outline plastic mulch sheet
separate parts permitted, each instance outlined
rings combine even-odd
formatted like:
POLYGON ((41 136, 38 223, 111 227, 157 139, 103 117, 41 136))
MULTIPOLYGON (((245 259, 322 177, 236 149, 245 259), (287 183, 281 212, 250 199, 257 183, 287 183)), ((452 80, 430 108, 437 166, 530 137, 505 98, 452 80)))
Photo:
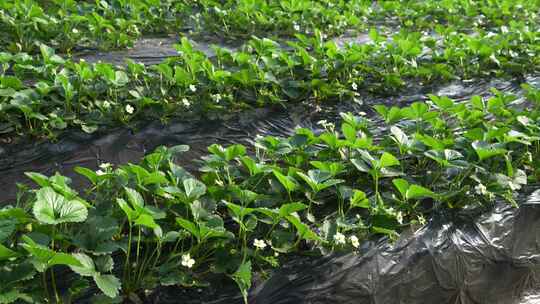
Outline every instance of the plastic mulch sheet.
MULTIPOLYGON (((406 304, 540 304, 540 191, 538 185, 529 189, 519 199, 520 208, 515 208, 504 202, 497 202, 494 208, 464 211, 458 214, 444 213, 435 214, 425 226, 415 231, 405 231, 394 244, 385 238, 378 241, 365 241, 357 252, 319 257, 294 257, 273 273, 266 282, 256 279, 250 294, 249 304, 406 304)), ((243 304, 241 298, 233 283, 217 282, 208 290, 184 290, 176 288, 166 288, 156 292, 151 303, 171 303, 243 304)))
POLYGON ((526 304, 539 303, 540 283, 540 189, 523 197, 519 208, 514 208, 505 203, 497 203, 493 210, 480 213, 475 217, 444 214, 436 214, 426 226, 415 232, 403 233, 397 243, 393 244, 385 240, 375 244, 365 243, 358 253, 321 258, 281 269, 255 291, 251 303, 256 304, 351 303, 364 304, 420 303, 457 304, 481 303, 490 304, 526 304))

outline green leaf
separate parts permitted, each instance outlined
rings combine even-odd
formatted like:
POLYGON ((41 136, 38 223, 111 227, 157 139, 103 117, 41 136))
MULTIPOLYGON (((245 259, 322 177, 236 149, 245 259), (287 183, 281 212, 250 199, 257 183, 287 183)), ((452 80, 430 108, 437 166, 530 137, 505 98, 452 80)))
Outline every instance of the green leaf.
POLYGON ((242 220, 246 215, 253 213, 256 209, 252 208, 247 208, 233 203, 227 202, 225 202, 226 206, 230 209, 233 214, 233 219, 239 223, 239 224, 243 225, 242 220))
POLYGON ((191 199, 192 200, 200 198, 200 197, 206 193, 206 188, 205 184, 197 180, 192 178, 189 178, 183 181, 183 183, 184 187, 187 197, 191 199))
POLYGON ((383 168, 394 166, 396 166, 400 164, 399 160, 391 154, 387 152, 384 152, 381 157, 380 160, 380 167, 383 168))
POLYGON ((370 169, 367 163, 364 161, 360 159, 351 159, 351 163, 361 172, 367 173, 370 172, 370 169))
POLYGON ((119 249, 120 243, 114 240, 114 236, 118 233, 119 228, 120 228, 115 218, 109 216, 105 217, 99 216, 92 216, 87 220, 73 239, 72 244, 87 252, 91 252, 98 255, 111 253, 119 249))
POLYGON ((42 174, 33 172, 25 172, 25 175, 31 179, 37 184, 42 187, 46 187, 50 185, 50 183, 48 177, 42 174))
POLYGON ((396 126, 392 126, 390 129, 391 132, 393 136, 392 137, 399 145, 404 146, 408 146, 410 142, 409 138, 408 137, 405 132, 403 132, 400 128, 396 126))
POLYGON ((407 190, 408 190, 410 185, 409 184, 405 179, 393 179, 392 182, 396 188, 397 188, 400 193, 402 197, 402 199, 407 199, 407 190))
POLYGON ((290 176, 286 176, 276 170, 273 170, 273 174, 289 193, 293 191, 298 188, 298 183, 290 176))
POLYGON ((114 81, 112 81, 113 84, 118 87, 126 85, 129 81, 129 79, 126 73, 122 71, 116 71, 115 74, 114 81))
POLYGON ((140 193, 133 189, 126 187, 125 186, 125 191, 127 195, 128 199, 128 200, 135 209, 135 210, 139 211, 140 209, 144 208, 144 200, 140 193))
POLYGON ((297 203, 291 203, 282 205, 279 210, 279 215, 282 217, 284 217, 296 212, 303 210, 307 208, 307 205, 301 203, 295 202, 297 203))
POLYGON ((8 304, 13 303, 20 299, 25 300, 23 301, 27 303, 31 303, 33 302, 31 297, 15 289, 11 289, 13 290, 5 291, 0 291, 0 304, 8 304))
POLYGON ((378 233, 386 235, 391 239, 394 240, 398 238, 399 236, 399 234, 394 230, 381 227, 374 226, 372 229, 373 233, 378 233))
POLYGON ((127 217, 130 225, 132 224, 135 219, 137 215, 135 211, 136 210, 131 209, 131 208, 125 200, 121 198, 117 198, 116 201, 120 208, 123 210, 127 217))
POLYGON ((105 255, 107 256, 98 256, 94 261, 96 268, 99 272, 110 272, 113 270, 114 266, 114 262, 111 256, 109 255, 105 255))
POLYGON ((431 100, 435 104, 441 109, 446 110, 451 108, 454 106, 454 102, 449 98, 446 96, 441 96, 441 97, 430 94, 428 94, 428 95, 431 100))
POLYGON ((137 225, 146 227, 152 229, 159 227, 157 223, 156 223, 151 215, 147 214, 140 214, 135 220, 134 224, 137 225))
POLYGON ((80 262, 81 266, 70 266, 71 270, 82 276, 88 276, 92 277, 93 276, 97 273, 94 262, 91 257, 83 253, 76 253, 72 255, 80 262))
POLYGON ((347 141, 354 143, 356 139, 356 129, 351 125, 347 123, 343 123, 342 126, 342 132, 347 141))
POLYGON ((3 218, 5 219, 0 218, 0 243, 4 242, 7 239, 11 236, 16 229, 16 224, 19 222, 15 219, 11 218, 3 218))
POLYGON ((69 201, 49 187, 46 187, 39 190, 36 196, 37 200, 34 204, 33 213, 37 220, 42 223, 55 225, 63 223, 74 222, 82 222, 86 220, 88 213, 86 206, 82 203, 80 201, 74 200, 69 201))
POLYGON ((190 206, 191 211, 195 220, 199 220, 208 218, 213 211, 214 211, 216 207, 215 203, 207 200, 202 201, 200 200, 195 200, 190 206))
POLYGON ((168 148, 168 151, 172 154, 174 155, 182 153, 189 151, 190 147, 187 145, 178 145, 168 148))
POLYGON ((181 218, 176 218, 176 222, 183 228, 188 231, 195 237, 198 239, 200 239, 200 233, 198 228, 196 224, 188 220, 181 218))
POLYGON ((320 240, 319 236, 314 232, 305 224, 301 222, 298 218, 292 215, 288 215, 290 216, 286 216, 287 220, 293 224, 297 230, 298 236, 302 239, 309 240, 313 240, 317 241, 320 240))
POLYGON ((225 157, 226 161, 229 161, 235 158, 240 156, 244 156, 246 153, 246 148, 242 145, 236 144, 226 148, 225 153, 225 157))
POLYGON ((48 266, 50 267, 54 265, 78 266, 80 263, 76 258, 69 254, 58 252, 60 253, 55 253, 52 258, 48 261, 48 266))
POLYGON ((353 207, 366 208, 370 208, 370 204, 368 199, 366 195, 363 191, 358 190, 354 189, 356 190, 353 190, 353 195, 350 199, 350 204, 351 208, 353 207))
POLYGON ((481 161, 494 156, 501 155, 505 154, 508 151, 502 147, 504 146, 500 144, 490 144, 486 142, 482 141, 476 141, 472 143, 472 146, 476 152, 478 156, 481 161))
POLYGON ((251 287, 252 274, 252 270, 251 261, 247 261, 240 265, 240 266, 237 270, 232 276, 233 279, 237 284, 242 294, 244 301, 244 303, 248 303, 247 299, 248 295, 249 288, 251 287))
POLYGON ((17 253, 1 244, 0 245, 0 261, 2 261, 17 256, 17 253))
POLYGON ((435 193, 434 193, 430 190, 421 186, 413 184, 409 188, 406 193, 406 198, 409 199, 414 199, 424 197, 435 197, 435 193))
POLYGON ((97 184, 99 177, 95 172, 87 168, 81 167, 75 167, 74 171, 84 176, 93 184, 97 184))
POLYGON ((310 187, 313 191, 317 192, 322 190, 333 185, 340 183, 340 180, 332 180, 333 184, 330 183, 328 184, 325 183, 326 180, 332 176, 329 172, 318 170, 309 170, 307 175, 300 172, 295 173, 300 176, 310 187))
POLYGON ((46 271, 50 267, 55 265, 78 266, 82 266, 80 262, 73 256, 69 254, 65 253, 58 253, 44 246, 40 245, 35 242, 29 237, 23 234, 22 238, 23 242, 22 247, 30 253, 34 259, 30 260, 34 266, 38 271, 42 272, 46 271))
POLYGON ((121 284, 120 280, 113 275, 108 275, 98 274, 94 276, 94 280, 99 289, 107 296, 111 298, 114 298, 118 296, 121 288, 121 284))
POLYGON ((402 118, 402 113, 400 108, 394 106, 389 109, 389 108, 383 105, 375 105, 374 107, 378 114, 385 119, 385 123, 392 124, 396 122, 402 118))

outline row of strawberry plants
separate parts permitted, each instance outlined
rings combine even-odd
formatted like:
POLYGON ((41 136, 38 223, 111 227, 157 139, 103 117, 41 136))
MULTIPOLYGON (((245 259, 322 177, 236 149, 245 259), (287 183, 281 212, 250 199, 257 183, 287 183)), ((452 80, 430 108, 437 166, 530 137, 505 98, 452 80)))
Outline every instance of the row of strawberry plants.
POLYGON ((506 30, 468 35, 443 30, 436 36, 427 36, 417 32, 402 31, 390 37, 381 34, 374 30, 369 32, 373 42, 340 48, 332 41, 325 40, 318 31, 313 38, 297 34, 297 41, 288 43, 288 49, 269 39, 252 39, 242 51, 233 52, 216 47, 216 56, 211 58, 196 49, 185 39, 177 47, 179 55, 149 68, 129 60, 126 69, 103 63, 91 64, 63 59, 47 46, 41 45, 41 57, 37 59, 24 53, 12 54, 0 52, 0 132, 54 137, 66 127, 77 127, 91 133, 100 127, 129 122, 138 117, 167 119, 180 115, 209 116, 225 112, 232 112, 252 107, 308 101, 317 104, 327 101, 347 101, 360 98, 367 93, 381 94, 398 92, 406 88, 406 83, 430 84, 477 77, 521 76, 537 72, 539 60, 539 32, 518 22, 509 24, 506 30))
POLYGON ((418 31, 431 30, 436 26, 448 27, 460 32, 488 30, 506 25, 511 22, 538 23, 539 1, 513 1, 507 0, 487 1, 380 1, 376 3, 366 0, 343 1, 317 0, 287 0, 275 1, 229 0, 225 1, 205 0, 194 1, 176 0, 161 1, 149 0, 124 1, 120 0, 103 0, 94 2, 66 0, 54 0, 45 4, 35 0, 17 0, 0 4, 0 23, 5 29, 0 35, 0 44, 12 51, 37 52, 40 42, 49 45, 60 52, 70 52, 73 48, 90 47, 108 49, 132 46, 135 40, 143 34, 161 33, 174 34, 187 31, 202 36, 216 38, 220 37, 224 40, 247 40, 253 35, 268 37, 292 37, 296 34, 312 35, 318 30, 333 37, 349 31, 362 32, 370 26, 381 25, 393 28, 406 28, 418 31))
POLYGON ((391 30, 397 28, 405 28, 417 31, 432 31, 435 26, 451 28, 458 32, 485 31, 507 25, 512 22, 522 22, 535 25, 538 21, 539 1, 518 0, 472 1, 468 0, 452 1, 423 0, 419 1, 397 1, 345 0, 294 0, 270 1, 230 0, 225 1, 203 0, 196 3, 196 14, 192 16, 197 34, 204 35, 222 36, 230 40, 240 39, 245 40, 253 35, 267 37, 293 37, 298 33, 312 36, 317 29, 331 37, 333 37, 352 32, 357 33, 365 31, 369 26, 378 26, 387 27, 391 30))
POLYGON ((380 117, 374 118, 342 112, 340 125, 321 120, 319 131, 300 128, 289 138, 267 137, 259 138, 250 150, 239 144, 226 147, 213 145, 208 148, 209 154, 199 160, 199 172, 189 172, 178 165, 188 146, 160 147, 137 164, 115 165, 102 163, 97 171, 79 167, 75 169, 90 185, 79 192, 70 187, 70 179, 58 174, 49 177, 35 173, 27 174, 39 187, 34 190, 23 190, 16 205, 0 208, 0 302, 55 303, 70 303, 96 285, 99 291, 94 300, 100 303, 117 302, 123 299, 140 302, 158 286, 202 287, 210 275, 228 277, 237 283, 246 302, 253 272, 266 273, 287 259, 288 254, 323 254, 337 250, 356 250, 364 239, 376 235, 395 239, 403 228, 423 225, 435 209, 450 212, 489 206, 499 198, 517 206, 515 199, 520 189, 527 183, 538 183, 540 176, 540 90, 528 86, 525 99, 493 90, 493 96, 486 99, 476 96, 459 104, 446 97, 430 96, 429 102, 417 102, 402 108, 379 105, 373 107, 380 117), (59 286, 60 276, 68 271, 73 272, 74 279, 63 284, 59 286))
POLYGON ((0 6, 0 26, 3 30, 0 34, 0 46, 13 52, 23 51, 32 53, 39 51, 39 44, 43 43, 55 48, 59 52, 69 52, 76 48, 93 48, 108 49, 121 48, 133 45, 134 41, 144 33, 173 33, 186 26, 182 23, 183 17, 189 15, 190 8, 185 1, 169 0, 165 1, 145 0, 129 0, 95 1, 95 3, 88 1, 60 0, 49 1, 45 4, 35 0, 17 0, 15 1, 1 1, 0 6))

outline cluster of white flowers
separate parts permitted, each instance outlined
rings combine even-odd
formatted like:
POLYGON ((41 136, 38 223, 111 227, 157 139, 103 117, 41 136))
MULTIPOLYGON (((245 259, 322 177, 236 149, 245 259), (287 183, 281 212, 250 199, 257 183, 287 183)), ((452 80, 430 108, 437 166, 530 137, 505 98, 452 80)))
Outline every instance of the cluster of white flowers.
POLYGON ((190 86, 189 84, 189 88, 192 92, 196 92, 197 91, 197 87, 195 85, 191 84, 190 86))
POLYGON ((111 105, 109 101, 104 101, 102 104, 104 108, 108 109, 108 107, 109 109, 111 105))
POLYGON ((317 124, 328 130, 333 131, 335 128, 335 124, 326 120, 321 120, 317 122, 317 124))
MULTIPOLYGON (((334 236, 333 238, 336 245, 344 245, 347 243, 347 239, 345 235, 339 232, 337 232, 334 236)), ((348 238, 348 239, 351 244, 354 248, 358 248, 360 246, 360 242, 357 236, 355 235, 353 235, 348 238)))
POLYGON ((267 244, 264 240, 255 239, 253 243, 253 244, 257 249, 261 249, 262 250, 266 248, 267 244))
POLYGON ((354 248, 358 248, 360 244, 358 237, 354 235, 352 235, 352 237, 351 235, 349 239, 351 243, 351 244, 354 248))
POLYGON ((417 218, 419 223, 422 225, 425 225, 426 223, 426 219, 421 215, 420 214, 417 218))
POLYGON ((293 27, 295 31, 300 31, 300 26, 295 22, 293 22, 293 27))
POLYGON ((182 259, 181 263, 184 267, 191 268, 192 268, 195 263, 195 260, 191 258, 190 254, 188 253, 183 255, 182 254, 182 259))
POLYGON ((396 215, 396 219, 400 225, 403 225, 403 212, 399 211, 396 215))
POLYGON ((98 166, 102 169, 105 170, 111 167, 112 165, 110 163, 104 162, 106 163, 102 163, 98 166))
POLYGON ((352 88, 355 92, 358 88, 358 85, 354 82, 352 84, 352 88))
POLYGON ((191 106, 191 102, 186 98, 183 98, 182 100, 182 104, 186 107, 190 107, 191 106))
POLYGON ((96 173, 98 176, 102 176, 102 175, 106 174, 107 169, 111 168, 113 166, 109 163, 101 163, 99 166, 100 169, 96 171, 96 173))
POLYGON ((488 194, 488 191, 486 186, 481 183, 480 183, 474 187, 475 192, 479 195, 484 195, 488 194))
POLYGON ((336 244, 341 245, 345 244, 346 242, 346 237, 342 233, 338 232, 333 237, 336 244))
POLYGON ((128 103, 125 107, 125 111, 129 114, 133 114, 134 110, 135 110, 134 107, 129 104, 128 103))
POLYGON ((212 99, 213 99, 215 103, 219 103, 222 99, 222 96, 219 94, 214 94, 213 96, 212 94, 212 99))

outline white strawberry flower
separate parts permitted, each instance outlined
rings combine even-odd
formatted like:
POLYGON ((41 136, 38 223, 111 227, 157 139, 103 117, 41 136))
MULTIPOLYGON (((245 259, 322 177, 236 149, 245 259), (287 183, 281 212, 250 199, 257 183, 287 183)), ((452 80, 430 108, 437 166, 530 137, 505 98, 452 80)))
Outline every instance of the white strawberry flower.
POLYGON ((181 264, 186 267, 188 268, 192 268, 195 263, 195 260, 191 258, 190 254, 188 253, 183 255, 182 254, 182 259, 181 264))
POLYGON ((338 232, 333 237, 336 244, 338 244, 342 245, 346 243, 346 237, 342 233, 338 232))
POLYGON ((267 245, 265 241, 263 240, 255 239, 253 243, 253 244, 257 249, 261 249, 261 250, 265 248, 267 245))
POLYGON ((474 188, 475 192, 480 195, 486 195, 488 192, 486 186, 480 183, 481 184, 476 185, 474 188))
POLYGON ((196 92, 197 90, 196 86, 192 84, 190 86, 189 84, 189 88, 192 92, 196 92))
POLYGON ((354 248, 358 248, 360 244, 359 241, 358 237, 354 235, 352 235, 352 237, 351 235, 349 239, 351 243, 351 244, 354 248))
POLYGON ((128 103, 125 107, 125 111, 129 114, 133 114, 134 110, 135 110, 134 107, 129 104, 128 103))
POLYGON ((222 100, 222 96, 219 94, 214 94, 213 96, 212 94, 212 99, 217 103, 218 103, 222 100))
POLYGON ((102 169, 105 170, 111 167, 112 165, 109 163, 102 163, 98 166, 102 169))
POLYGON ((186 107, 190 107, 191 106, 191 102, 186 98, 183 98, 182 100, 182 104, 186 107))

